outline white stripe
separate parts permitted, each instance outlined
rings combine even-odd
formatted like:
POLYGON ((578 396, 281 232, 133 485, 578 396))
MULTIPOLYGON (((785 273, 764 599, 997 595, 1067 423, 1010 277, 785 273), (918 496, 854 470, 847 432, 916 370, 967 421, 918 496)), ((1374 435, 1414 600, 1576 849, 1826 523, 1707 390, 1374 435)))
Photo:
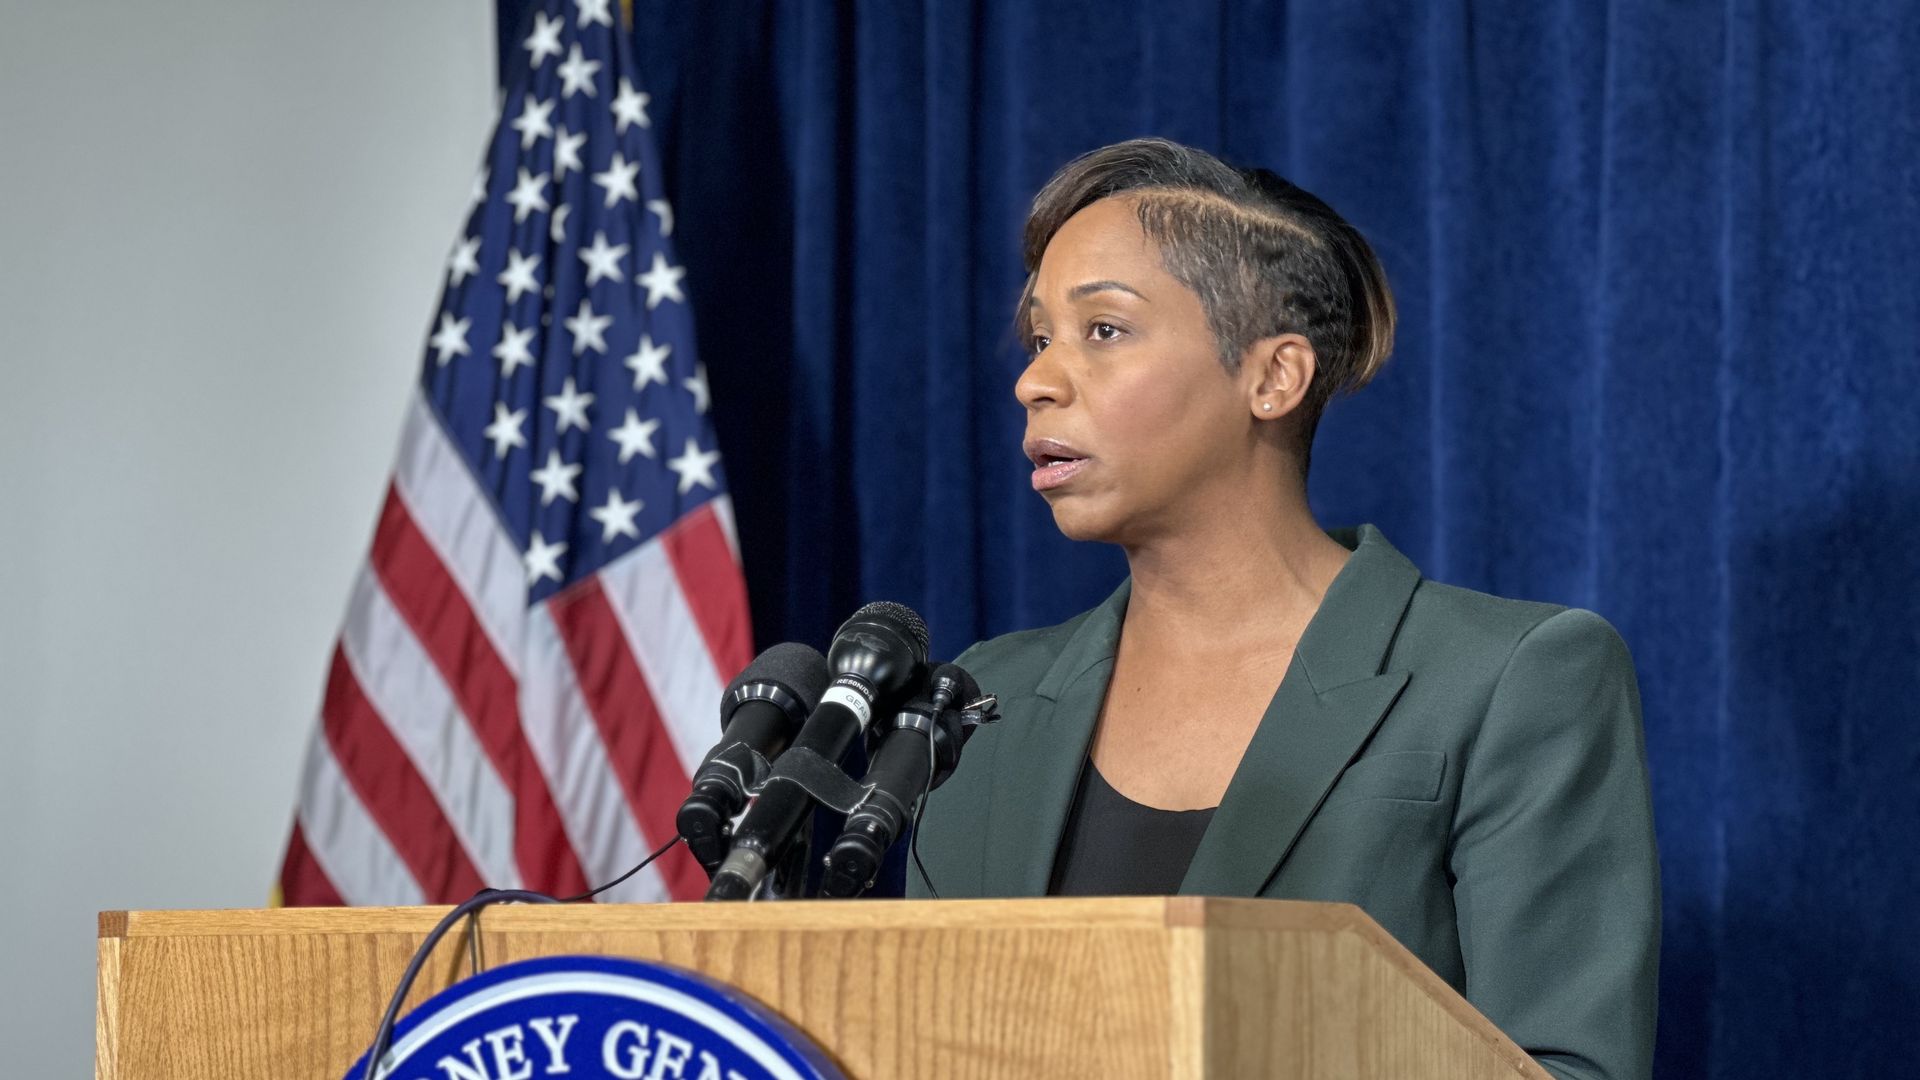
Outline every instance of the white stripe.
MULTIPOLYGON (((650 853, 613 770, 597 728, 581 694, 568 655, 545 603, 529 610, 524 671, 520 686, 522 726, 555 800, 565 830, 592 886, 597 886, 625 872, 650 853)), ((651 866, 600 898, 607 901, 651 902, 670 898, 662 877, 651 866)))
POLYGON ((498 888, 519 888, 521 880, 514 853, 515 801, 450 692, 443 677, 386 594, 369 565, 355 582, 341 641, 343 653, 365 696, 418 770, 487 885, 498 888))
POLYGON ((424 903, 423 892, 380 827, 372 819, 345 777, 325 737, 323 725, 316 722, 304 768, 298 818, 308 849, 346 905, 418 905, 424 903))
POLYGON ((518 675, 526 600, 526 578, 521 554, 500 524, 493 507, 417 388, 410 402, 393 482, 414 521, 466 598, 509 671, 518 675))
POLYGON ((711 500, 708 504, 717 518, 736 566, 743 566, 737 535, 734 514, 730 496, 723 494, 711 500))
POLYGON ((726 686, 687 601, 663 543, 658 536, 601 570, 602 587, 650 690, 686 775, 691 778, 720 735, 719 706, 726 686))

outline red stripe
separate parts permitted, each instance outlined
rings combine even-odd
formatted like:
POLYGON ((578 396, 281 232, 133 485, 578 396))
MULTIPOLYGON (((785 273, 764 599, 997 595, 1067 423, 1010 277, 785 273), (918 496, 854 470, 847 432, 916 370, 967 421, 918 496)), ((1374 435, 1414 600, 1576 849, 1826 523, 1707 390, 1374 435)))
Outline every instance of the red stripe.
MULTIPOLYGON (((598 577, 581 580, 571 590, 548 601, 550 611, 575 673, 583 697, 599 731, 612 768, 650 851, 675 836, 675 815, 690 786, 649 687, 627 645, 598 577)), ((682 846, 655 863, 675 900, 695 900, 705 895, 706 874, 682 846)))
POLYGON ((282 903, 289 907, 322 906, 345 906, 345 902, 313 855, 305 840, 301 825, 295 821, 280 874, 282 903))
POLYGON ((428 903, 449 903, 468 899, 484 884, 428 786, 361 689, 342 648, 336 647, 322 709, 324 731, 345 776, 377 825, 388 838, 421 887, 428 903))
POLYGON ((526 888, 564 896, 584 891, 587 885, 581 863, 566 834, 551 790, 526 740, 519 715, 517 683, 435 549, 415 523, 396 488, 390 487, 373 543, 371 564, 385 591, 442 676, 487 755, 514 797, 516 861, 526 888))
POLYGON ((744 579, 711 501, 677 522, 663 536, 664 546, 683 593, 724 683, 739 673, 752 660, 752 629, 744 579))

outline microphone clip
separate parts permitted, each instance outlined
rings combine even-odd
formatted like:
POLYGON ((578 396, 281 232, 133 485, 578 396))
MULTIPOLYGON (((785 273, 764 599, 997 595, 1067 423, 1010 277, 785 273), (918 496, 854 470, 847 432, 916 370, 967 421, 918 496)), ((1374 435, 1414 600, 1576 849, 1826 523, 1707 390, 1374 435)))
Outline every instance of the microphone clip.
POLYGON ((999 718, 997 694, 988 693, 974 701, 961 706, 959 713, 962 725, 970 734, 972 729, 984 724, 996 722, 999 718))

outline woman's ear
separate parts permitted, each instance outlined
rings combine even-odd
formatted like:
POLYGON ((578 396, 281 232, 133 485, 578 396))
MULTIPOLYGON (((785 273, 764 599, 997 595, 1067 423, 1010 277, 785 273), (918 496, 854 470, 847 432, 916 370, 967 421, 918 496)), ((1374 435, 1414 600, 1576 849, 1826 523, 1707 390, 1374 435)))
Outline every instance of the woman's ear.
POLYGON ((1249 377, 1249 407, 1256 418, 1263 420, 1277 419, 1295 410, 1304 399, 1317 369, 1317 359, 1312 344, 1301 334, 1289 333, 1263 339, 1251 347, 1243 357, 1243 372, 1249 377))

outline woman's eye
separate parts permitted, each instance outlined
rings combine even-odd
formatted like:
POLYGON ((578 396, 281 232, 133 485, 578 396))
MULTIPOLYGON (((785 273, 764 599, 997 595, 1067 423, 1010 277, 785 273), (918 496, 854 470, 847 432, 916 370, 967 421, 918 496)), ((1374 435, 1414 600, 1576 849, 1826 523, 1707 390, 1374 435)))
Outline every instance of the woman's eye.
POLYGON ((1035 334, 1030 338, 1030 351, 1035 354, 1044 350, 1050 343, 1050 338, 1044 335, 1035 334))
POLYGON ((1120 336, 1123 332, 1119 327, 1107 322, 1095 322, 1089 326, 1090 335, 1096 340, 1103 341, 1111 341, 1120 336))

